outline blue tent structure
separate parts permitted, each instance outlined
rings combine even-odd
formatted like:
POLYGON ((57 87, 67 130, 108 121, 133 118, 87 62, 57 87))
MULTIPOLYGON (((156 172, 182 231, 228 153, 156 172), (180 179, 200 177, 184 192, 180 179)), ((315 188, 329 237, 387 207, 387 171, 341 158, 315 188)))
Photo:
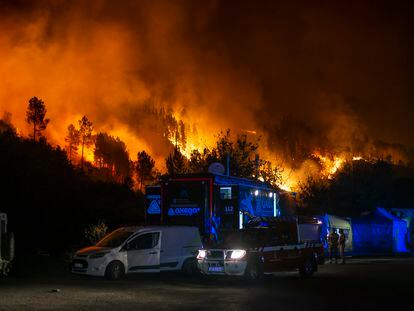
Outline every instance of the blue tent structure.
POLYGON ((401 220, 404 220, 407 224, 407 228, 406 243, 408 248, 412 251, 414 250, 414 208, 391 208, 390 212, 396 217, 401 220))
POLYGON ((317 218, 322 221, 322 228, 321 232, 322 234, 321 239, 326 249, 328 247, 327 236, 333 228, 338 234, 340 229, 342 229, 346 237, 345 252, 353 252, 353 239, 352 224, 350 219, 328 214, 326 214, 323 216, 317 218))
POLYGON ((367 254, 380 254, 401 253, 409 251, 406 246, 406 240, 407 226, 406 222, 393 215, 383 208, 377 208, 375 211, 366 215, 353 219, 352 224, 354 247, 354 253, 367 254))

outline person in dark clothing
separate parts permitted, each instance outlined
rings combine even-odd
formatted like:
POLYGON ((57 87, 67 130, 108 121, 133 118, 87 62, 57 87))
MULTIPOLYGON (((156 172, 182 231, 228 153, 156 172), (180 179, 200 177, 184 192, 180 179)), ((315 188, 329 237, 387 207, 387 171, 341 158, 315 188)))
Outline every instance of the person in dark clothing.
POLYGON ((343 229, 340 229, 339 232, 339 242, 338 240, 339 248, 339 252, 342 264, 345 264, 345 249, 346 237, 343 229))
POLYGON ((330 263, 334 263, 333 262, 337 263, 338 255, 338 249, 339 235, 337 234, 335 229, 332 229, 330 234, 328 235, 329 255, 330 263))

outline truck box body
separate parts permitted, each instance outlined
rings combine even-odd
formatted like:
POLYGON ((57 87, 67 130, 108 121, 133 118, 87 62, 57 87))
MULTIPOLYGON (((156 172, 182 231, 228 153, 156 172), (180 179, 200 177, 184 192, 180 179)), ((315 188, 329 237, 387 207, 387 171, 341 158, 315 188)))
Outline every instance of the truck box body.
POLYGON ((273 217, 279 215, 279 195, 276 189, 265 183, 254 180, 216 174, 188 174, 177 176, 168 176, 162 179, 159 188, 152 186, 146 188, 147 206, 147 223, 151 224, 184 225, 190 225, 197 226, 203 236, 212 237, 218 240, 223 231, 242 228, 248 219, 246 213, 255 216, 273 217), (156 210, 154 201, 156 197, 153 192, 157 192, 161 199, 159 214, 153 214, 156 210))

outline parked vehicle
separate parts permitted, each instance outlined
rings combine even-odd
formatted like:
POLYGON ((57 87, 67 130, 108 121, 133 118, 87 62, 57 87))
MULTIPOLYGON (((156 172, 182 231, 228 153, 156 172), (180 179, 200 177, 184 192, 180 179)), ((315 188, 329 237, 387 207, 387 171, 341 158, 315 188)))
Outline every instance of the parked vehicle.
POLYGON ((8 223, 7 214, 3 213, 0 213, 0 275, 4 275, 8 273, 11 267, 11 263, 14 258, 14 237, 13 233, 9 232, 7 227, 8 223))
POLYGON ((198 249, 202 248, 201 240, 198 228, 194 227, 178 226, 150 226, 146 227, 124 227, 116 230, 106 236, 94 246, 85 248, 80 250, 75 254, 72 266, 73 273, 97 276, 104 276, 109 279, 114 280, 120 278, 125 274, 134 273, 143 273, 167 271, 181 271, 186 274, 190 274, 197 271, 196 253, 198 249))
POLYGON ((243 276, 249 280, 256 280, 264 274, 270 274, 281 271, 298 270, 301 276, 310 278, 317 270, 317 265, 324 262, 324 257, 323 247, 320 241, 320 228, 321 222, 316 219, 310 218, 286 217, 279 217, 265 220, 262 218, 254 219, 246 228, 229 233, 222 243, 211 249, 200 249, 197 257, 199 270, 205 275, 220 275, 243 276))
MULTIPOLYGON (((146 220, 148 224, 183 225, 197 226, 205 240, 220 241, 225 231, 240 229, 248 222, 245 211, 255 216, 272 217, 279 215, 281 211, 279 206, 280 190, 275 188, 268 184, 257 180, 225 175, 216 172, 204 174, 187 174, 170 176, 166 175, 160 181, 160 186, 146 186, 146 220)), ((215 163, 216 167, 222 164, 215 163)))

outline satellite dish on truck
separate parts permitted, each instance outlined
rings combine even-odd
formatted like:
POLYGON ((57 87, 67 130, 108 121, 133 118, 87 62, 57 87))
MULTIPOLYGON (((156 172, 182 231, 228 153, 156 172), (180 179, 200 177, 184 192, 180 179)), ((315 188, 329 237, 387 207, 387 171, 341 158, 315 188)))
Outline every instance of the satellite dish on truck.
POLYGON ((220 163, 216 162, 214 162, 210 164, 208 168, 208 172, 213 174, 220 175, 224 175, 225 171, 225 170, 224 166, 220 163))

